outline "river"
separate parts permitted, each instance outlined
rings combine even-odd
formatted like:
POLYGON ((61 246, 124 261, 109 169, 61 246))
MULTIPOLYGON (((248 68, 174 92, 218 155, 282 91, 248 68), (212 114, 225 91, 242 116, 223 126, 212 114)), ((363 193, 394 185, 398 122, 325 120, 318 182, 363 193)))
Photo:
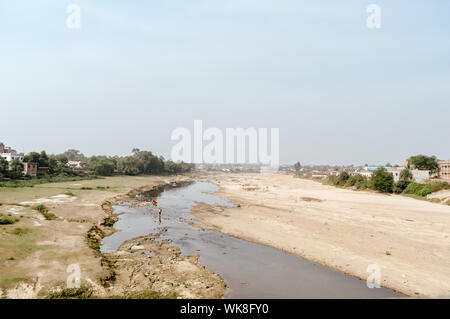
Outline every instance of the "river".
POLYGON ((205 203, 220 211, 220 206, 233 207, 232 202, 212 194, 219 189, 215 184, 200 181, 186 186, 164 190, 160 193, 149 192, 138 195, 137 199, 148 201, 157 198, 159 208, 147 206, 141 207, 131 207, 128 201, 114 207, 115 212, 120 213, 118 222, 114 226, 118 231, 102 240, 101 252, 113 252, 126 240, 151 233, 160 234, 160 239, 168 239, 180 248, 183 255, 199 254, 201 264, 222 276, 227 283, 228 289, 225 298, 384 298, 401 297, 402 295, 386 288, 368 288, 365 281, 339 272, 332 269, 271 247, 242 240, 213 231, 199 229, 189 224, 196 221, 190 212, 196 202, 205 203), (158 216, 158 208, 162 209, 161 221, 158 216))

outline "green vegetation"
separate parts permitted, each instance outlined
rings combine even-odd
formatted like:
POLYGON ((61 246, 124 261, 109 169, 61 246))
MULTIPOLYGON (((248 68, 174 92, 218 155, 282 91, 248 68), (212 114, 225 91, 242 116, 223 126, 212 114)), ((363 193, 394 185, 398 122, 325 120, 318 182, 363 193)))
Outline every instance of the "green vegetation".
POLYGON ((96 175, 105 176, 110 176, 114 173, 116 165, 114 161, 110 159, 98 157, 92 157, 90 160, 89 167, 89 171, 92 173, 96 175))
POLYGON ((37 251, 48 249, 48 246, 42 245, 37 245, 36 242, 42 238, 38 230, 26 227, 18 227, 7 225, 0 225, 0 231, 2 240, 0 242, 0 263, 6 266, 1 268, 0 284, 0 288, 6 289, 14 286, 19 282, 27 282, 29 278, 27 274, 22 267, 15 267, 31 254, 37 251), (7 265, 3 263, 7 261, 7 265))
POLYGON ((1 213, 0 214, 0 225, 2 225, 13 224, 19 221, 19 218, 13 217, 11 216, 7 216, 1 213))
POLYGON ((432 186, 429 184, 423 184, 412 182, 406 187, 406 189, 404 191, 405 194, 413 194, 418 196, 425 197, 430 194, 432 193, 432 186))
POLYGON ((136 148, 132 152, 132 156, 121 157, 93 156, 89 158, 84 156, 80 151, 71 149, 62 154, 54 155, 47 155, 46 151, 36 152, 30 152, 24 156, 24 163, 36 163, 38 167, 38 176, 32 177, 23 175, 24 164, 17 159, 8 163, 4 158, 0 158, 0 187, 32 187, 37 184, 71 181, 98 178, 97 176, 109 176, 118 174, 131 175, 174 174, 189 172, 194 165, 185 163, 176 163, 172 161, 167 161, 161 156, 156 156, 150 151, 142 151, 136 148), (69 167, 68 161, 79 161, 75 168, 69 167))
POLYGON ((420 170, 431 170, 429 171, 434 172, 437 170, 438 166, 438 162, 436 156, 428 156, 420 154, 421 155, 412 156, 407 160, 408 162, 408 167, 413 167, 420 170))
POLYGON ((354 187, 359 190, 363 190, 369 188, 370 186, 368 179, 364 176, 360 174, 356 174, 349 177, 345 184, 346 187, 354 187))
POLYGON ((17 158, 13 160, 12 160, 10 164, 9 165, 9 171, 7 172, 7 176, 14 179, 16 178, 20 178, 22 175, 23 168, 24 166, 22 162, 18 159, 17 158))
POLYGON ((404 192, 404 191, 413 180, 413 176, 411 172, 407 167, 400 172, 399 179, 394 185, 393 188, 393 192, 396 193, 400 193, 404 192))
POLYGON ((432 192, 437 192, 443 190, 449 190, 450 188, 450 184, 448 182, 442 181, 438 181, 436 182, 432 182, 431 184, 432 192))
POLYGON ((372 177, 370 181, 371 187, 372 189, 387 193, 392 193, 393 191, 394 183, 394 179, 392 174, 388 172, 383 168, 378 168, 372 175, 372 177))
POLYGON ((369 180, 364 176, 360 174, 357 174, 350 176, 346 171, 342 172, 338 175, 330 175, 326 183, 336 186, 345 187, 353 187, 359 190, 363 190, 368 188, 370 187, 369 182, 369 180))
POLYGON ((10 180, 5 180, 5 178, 3 182, 0 182, 0 187, 16 188, 29 187, 33 187, 38 184, 55 183, 73 181, 88 180, 97 179, 100 177, 96 176, 85 175, 77 176, 56 176, 44 175, 46 176, 28 177, 21 177, 20 179, 10 180))
POLYGON ((104 219, 103 225, 108 227, 112 227, 115 224, 116 220, 114 218, 108 217, 104 219))
POLYGON ((46 299, 86 299, 93 298, 93 294, 92 290, 86 287, 81 287, 79 288, 67 288, 60 291, 51 293, 47 295, 46 299))
MULTIPOLYGON (((400 173, 399 180, 394 184, 393 175, 385 170, 383 167, 374 172, 370 180, 360 174, 356 174, 351 176, 346 172, 342 172, 338 175, 330 175, 325 183, 342 187, 351 187, 359 190, 364 189, 371 189, 387 193, 391 193, 404 194, 412 196, 416 198, 421 199, 434 192, 450 189, 450 183, 442 181, 433 182, 430 184, 422 184, 413 182, 413 175, 409 169, 403 169, 400 173)), ((440 202, 440 200, 438 199, 433 202, 440 202)))
POLYGON ((109 298, 112 299, 176 299, 178 296, 175 291, 166 295, 162 295, 155 291, 150 290, 146 290, 139 294, 132 295, 128 296, 113 296, 109 298))

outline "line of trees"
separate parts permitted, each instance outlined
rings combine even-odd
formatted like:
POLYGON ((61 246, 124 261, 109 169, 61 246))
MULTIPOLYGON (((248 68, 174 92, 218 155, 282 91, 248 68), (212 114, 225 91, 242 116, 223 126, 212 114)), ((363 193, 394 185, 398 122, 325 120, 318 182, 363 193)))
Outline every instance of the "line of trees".
MULTIPOLYGON (((24 156, 24 162, 34 162, 41 168, 45 167, 48 175, 55 176, 65 176, 88 175, 109 176, 117 174, 132 175, 173 174, 177 174, 189 172, 193 168, 193 164, 181 162, 176 163, 170 160, 165 160, 164 157, 155 155, 150 151, 145 151, 135 148, 130 156, 121 157, 117 156, 110 157, 106 156, 98 156, 86 157, 78 150, 70 149, 61 154, 55 155, 48 155, 45 151, 37 152, 30 152, 24 156), (68 161, 77 161, 81 162, 83 169, 75 171, 68 165, 68 161)), ((4 158, 0 157, 0 179, 18 179, 23 177, 24 164, 20 160, 15 159, 8 163, 4 158)))
POLYGON ((116 157, 94 156, 89 159, 88 166, 89 171, 97 175, 106 176, 115 174, 134 175, 170 174, 177 174, 190 172, 194 165, 182 162, 176 163, 170 160, 165 160, 164 157, 155 155, 150 151, 142 151, 138 148, 132 149, 132 155, 123 157, 116 157))

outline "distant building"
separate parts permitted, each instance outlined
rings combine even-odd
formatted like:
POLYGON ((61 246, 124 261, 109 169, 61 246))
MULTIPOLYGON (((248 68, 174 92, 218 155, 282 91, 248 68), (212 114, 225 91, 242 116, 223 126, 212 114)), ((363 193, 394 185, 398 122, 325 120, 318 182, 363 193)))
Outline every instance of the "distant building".
POLYGON ((359 170, 359 174, 364 176, 368 178, 372 178, 371 177, 373 173, 373 172, 380 168, 385 168, 387 170, 391 169, 391 167, 375 166, 365 166, 360 172, 359 170))
POLYGON ((397 182, 400 178, 400 172, 405 168, 403 167, 393 167, 389 169, 388 168, 388 172, 392 173, 392 174, 394 178, 394 182, 397 182))
POLYGON ((83 168, 82 162, 80 161, 69 161, 68 160, 67 165, 70 167, 74 169, 79 169, 83 168))
POLYGON ((444 180, 450 181, 450 160, 446 160, 448 161, 438 161, 438 178, 444 180))
MULTIPOLYGON (((413 181, 419 183, 425 183, 429 181, 430 177, 430 170, 409 169, 413 177, 413 181)), ((389 169, 388 168, 388 172, 392 173, 395 182, 399 181, 401 171, 406 168, 404 167, 393 167, 389 169)))
POLYGON ((87 170, 84 163, 80 161, 68 161, 67 164, 75 173, 85 173, 87 170))
POLYGON ((37 163, 27 162, 25 163, 24 164, 23 175, 28 176, 35 176, 37 175, 38 167, 37 163))
POLYGON ((19 153, 15 150, 10 147, 6 147, 3 143, 0 143, 0 156, 4 158, 6 161, 10 162, 15 159, 20 159, 18 160, 23 161, 24 157, 24 153, 19 153))

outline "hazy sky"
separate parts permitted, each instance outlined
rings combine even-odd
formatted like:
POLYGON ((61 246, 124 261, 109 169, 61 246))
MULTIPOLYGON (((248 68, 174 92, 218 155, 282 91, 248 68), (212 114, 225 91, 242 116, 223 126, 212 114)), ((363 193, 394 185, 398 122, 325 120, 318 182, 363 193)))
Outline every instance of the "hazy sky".
POLYGON ((80 149, 85 154, 126 155, 134 147, 151 150, 168 158, 174 142, 170 140, 171 131, 178 127, 193 128, 194 119, 202 120, 205 127, 280 128, 280 163, 363 164, 400 163, 411 154, 424 153, 450 159, 450 0, 411 1, 309 0, 196 0, 112 1, 76 0, 72 1, 0 0, 0 141, 26 152, 44 149, 51 153, 58 153, 70 148, 80 149), (368 29, 366 8, 372 2, 381 6, 381 29, 368 29), (79 4, 81 9, 81 29, 68 29, 66 8, 71 3, 79 4))

